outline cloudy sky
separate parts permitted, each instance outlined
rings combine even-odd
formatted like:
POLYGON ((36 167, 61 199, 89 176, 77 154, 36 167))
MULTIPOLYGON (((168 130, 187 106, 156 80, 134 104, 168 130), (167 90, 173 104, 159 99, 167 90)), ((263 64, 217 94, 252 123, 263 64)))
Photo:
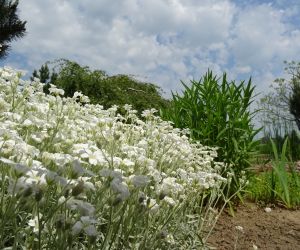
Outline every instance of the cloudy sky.
POLYGON ((209 68, 218 74, 226 71, 231 79, 246 80, 251 76, 258 91, 266 91, 272 81, 283 74, 284 60, 293 60, 300 61, 300 0, 276 0, 272 1, 258 0, 110 0, 20 0, 19 7, 19 15, 21 19, 27 21, 27 35, 23 38, 12 43, 12 49, 8 58, 0 62, 0 66, 7 65, 20 69, 27 70, 29 76, 34 68, 39 68, 45 61, 63 58, 74 60, 93 69, 101 69, 106 71, 110 74, 124 73, 134 75, 145 81, 156 83, 163 88, 166 96, 170 96, 170 91, 179 91, 181 87, 180 80, 199 79, 204 72, 209 68))

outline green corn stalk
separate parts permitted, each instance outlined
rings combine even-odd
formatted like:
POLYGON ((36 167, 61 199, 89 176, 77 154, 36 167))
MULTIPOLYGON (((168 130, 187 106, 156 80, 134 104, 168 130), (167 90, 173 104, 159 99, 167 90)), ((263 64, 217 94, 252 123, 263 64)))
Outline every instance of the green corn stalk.
POLYGON ((286 152, 288 140, 288 138, 286 138, 282 147, 282 150, 280 156, 278 153, 277 148, 273 140, 271 140, 274 157, 275 158, 273 162, 272 167, 275 173, 278 180, 279 188, 281 191, 273 190, 277 195, 284 203, 288 208, 292 207, 290 195, 289 182, 288 177, 288 173, 286 169, 286 166, 288 162, 286 156, 286 152))
POLYGON ((250 165, 249 161, 253 156, 255 149, 258 144, 254 139, 255 135, 261 130, 254 129, 251 122, 257 111, 251 112, 249 107, 253 101, 255 87, 252 86, 251 79, 247 82, 243 81, 237 84, 233 81, 229 82, 225 73, 220 79, 209 70, 199 81, 192 80, 190 86, 182 82, 184 89, 182 95, 176 93, 172 93, 172 99, 170 107, 161 111, 161 116, 166 120, 172 121, 175 127, 182 128, 189 128, 191 132, 191 138, 205 145, 218 147, 218 160, 222 161, 230 165, 234 173, 234 180, 229 188, 230 190, 229 194, 235 193, 240 185, 240 178, 244 172, 249 173, 247 170, 250 165))

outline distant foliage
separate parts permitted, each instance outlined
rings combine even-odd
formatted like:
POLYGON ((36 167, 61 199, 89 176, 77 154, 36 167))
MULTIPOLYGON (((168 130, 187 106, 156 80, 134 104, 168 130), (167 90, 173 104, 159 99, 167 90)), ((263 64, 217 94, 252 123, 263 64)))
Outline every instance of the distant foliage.
POLYGON ((267 134, 261 139, 260 148, 260 153, 267 155, 270 160, 273 156, 273 152, 272 145, 271 141, 273 141, 277 148, 277 151, 282 151, 283 146, 286 139, 287 138, 288 138, 286 150, 288 159, 295 161, 300 160, 300 135, 298 131, 294 130, 292 132, 283 136, 279 134, 275 134, 275 136, 271 134, 267 134))
POLYGON ((75 62, 63 59, 62 59, 50 64, 54 64, 52 75, 49 71, 47 64, 43 65, 38 74, 36 69, 32 75, 41 78, 41 82, 54 84, 65 90, 65 96, 71 97, 77 91, 79 91, 90 98, 91 103, 103 105, 105 109, 111 107, 114 105, 122 106, 125 104, 129 104, 140 113, 144 110, 151 108, 159 109, 167 107, 168 101, 161 96, 161 89, 154 84, 150 83, 141 82, 128 75, 117 75, 109 76, 104 70, 92 70, 86 66, 82 66, 75 62))
POLYGON ((286 64, 285 70, 289 75, 291 79, 287 79, 281 78, 275 79, 274 83, 271 85, 272 91, 261 98, 259 105, 261 110, 260 114, 261 121, 264 127, 265 134, 271 133, 275 137, 278 133, 282 136, 289 133, 297 127, 300 132, 300 62, 294 62, 296 61, 289 62, 285 61, 284 63, 286 64))
POLYGON ((231 183, 230 193, 232 193, 240 186, 240 182, 245 180, 246 171, 250 164, 249 160, 254 151, 256 144, 254 138, 259 130, 255 130, 251 122, 254 114, 248 109, 252 101, 254 88, 251 83, 251 78, 248 83, 242 82, 239 85, 234 82, 228 82, 225 73, 220 79, 211 72, 213 71, 208 71, 205 76, 198 81, 191 81, 191 87, 182 82, 184 90, 182 95, 177 94, 173 94, 173 99, 168 109, 163 110, 162 115, 164 119, 172 121, 177 128, 189 128, 192 139, 201 141, 204 145, 215 146, 219 147, 218 154, 218 160, 221 160, 230 165, 229 171, 233 172, 235 181, 231 183))
POLYGON ((49 92, 50 84, 55 82, 57 78, 57 73, 53 72, 50 75, 50 71, 48 66, 47 63, 43 65, 42 65, 38 72, 37 70, 34 70, 32 75, 30 78, 31 81, 34 81, 34 78, 38 78, 40 81, 40 82, 45 84, 43 89, 45 93, 49 94, 49 92))
POLYGON ((289 68, 288 68, 290 71, 292 76, 291 80, 292 88, 292 92, 289 98, 289 108, 290 112, 294 117, 298 128, 300 131, 300 62, 296 63, 297 62, 293 62, 289 64, 289 68))

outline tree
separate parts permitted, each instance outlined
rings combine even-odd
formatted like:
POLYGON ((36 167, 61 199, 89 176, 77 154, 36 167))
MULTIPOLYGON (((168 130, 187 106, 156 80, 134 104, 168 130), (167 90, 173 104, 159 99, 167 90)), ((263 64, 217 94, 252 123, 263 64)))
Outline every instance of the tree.
POLYGON ((134 77, 127 75, 117 75, 109 76, 104 70, 92 70, 88 67, 79 65, 77 62, 61 59, 48 64, 53 64, 52 69, 47 72, 46 68, 42 66, 40 70, 39 69, 40 74, 35 70, 32 75, 41 79, 41 71, 45 75, 47 80, 45 83, 51 83, 65 90, 65 96, 72 97, 75 92, 79 91, 90 98, 91 103, 103 105, 105 109, 113 105, 117 105, 121 107, 125 104, 131 104, 139 113, 146 109, 152 108, 159 109, 168 105, 168 101, 161 96, 161 89, 153 83, 147 83, 136 80, 134 77), (49 80, 49 74, 51 75, 49 80))
POLYGON ((261 111, 261 122, 263 123, 266 134, 272 133, 278 135, 282 135, 291 132, 295 127, 295 123, 300 132, 300 62, 297 63, 293 61, 289 62, 285 61, 285 69, 286 73, 290 76, 290 79, 279 78, 274 81, 273 85, 271 85, 272 91, 264 96, 259 102, 259 104, 261 111))
POLYGON ((300 62, 296 63, 294 62, 293 61, 291 65, 290 63, 290 67, 292 76, 291 82, 292 86, 292 92, 290 96, 289 97, 289 108, 290 112, 294 117, 298 128, 300 131, 300 62))
POLYGON ((54 71, 53 71, 50 76, 50 71, 47 63, 45 63, 45 64, 41 66, 41 68, 37 71, 38 70, 34 70, 31 77, 30 78, 32 82, 35 79, 33 78, 37 78, 41 81, 40 82, 45 84, 44 87, 44 92, 48 94, 49 94, 50 83, 54 83, 57 77, 57 73, 54 71))
POLYGON ((39 74, 36 69, 35 71, 34 69, 34 71, 31 78, 30 78, 33 82, 34 78, 39 78, 40 82, 43 83, 48 83, 50 79, 50 74, 49 69, 47 64, 44 64, 44 66, 43 64, 39 70, 39 74))
POLYGON ((0 46, 1 44, 0 53, 0 59, 6 57, 10 48, 9 43, 16 39, 21 38, 25 35, 26 29, 25 27, 26 21, 23 21, 19 20, 17 13, 17 8, 19 1, 0 0, 0 46))

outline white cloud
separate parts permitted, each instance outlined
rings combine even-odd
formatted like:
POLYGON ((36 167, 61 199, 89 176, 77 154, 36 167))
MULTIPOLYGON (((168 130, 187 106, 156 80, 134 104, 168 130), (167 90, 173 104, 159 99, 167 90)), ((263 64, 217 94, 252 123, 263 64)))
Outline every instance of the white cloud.
POLYGON ((275 8, 268 4, 269 5, 263 4, 265 5, 252 6, 245 9, 238 14, 237 21, 234 29, 233 30, 233 37, 231 41, 231 47, 237 64, 244 65, 249 65, 255 69, 265 70, 274 64, 279 63, 286 59, 290 59, 300 52, 299 30, 292 30, 290 24, 283 22, 284 11, 275 8))
MULTIPOLYGON (((262 76, 269 74, 273 76, 277 70, 281 70, 283 60, 296 60, 300 52, 300 30, 291 20, 299 15, 300 9, 287 4, 285 9, 282 5, 253 3, 240 6, 236 1, 222 0, 153 0, 149 1, 133 0, 97 0, 63 0, 26 0, 19 3, 20 15, 22 20, 27 20, 27 35, 13 44, 12 51, 23 59, 29 70, 40 67, 45 61, 63 57, 70 59, 91 67, 106 70, 111 74, 122 73, 136 75, 151 82, 156 82, 167 91, 180 89, 180 79, 185 80, 193 78, 198 79, 209 67, 219 74, 226 70, 233 77, 254 75, 254 83, 260 84, 259 79, 269 79, 262 76)), ((6 61, 12 65, 18 65, 19 58, 11 57, 6 61)))
POLYGON ((252 69, 251 67, 247 65, 248 66, 237 66, 236 69, 237 74, 244 74, 251 73, 251 69, 252 69))

